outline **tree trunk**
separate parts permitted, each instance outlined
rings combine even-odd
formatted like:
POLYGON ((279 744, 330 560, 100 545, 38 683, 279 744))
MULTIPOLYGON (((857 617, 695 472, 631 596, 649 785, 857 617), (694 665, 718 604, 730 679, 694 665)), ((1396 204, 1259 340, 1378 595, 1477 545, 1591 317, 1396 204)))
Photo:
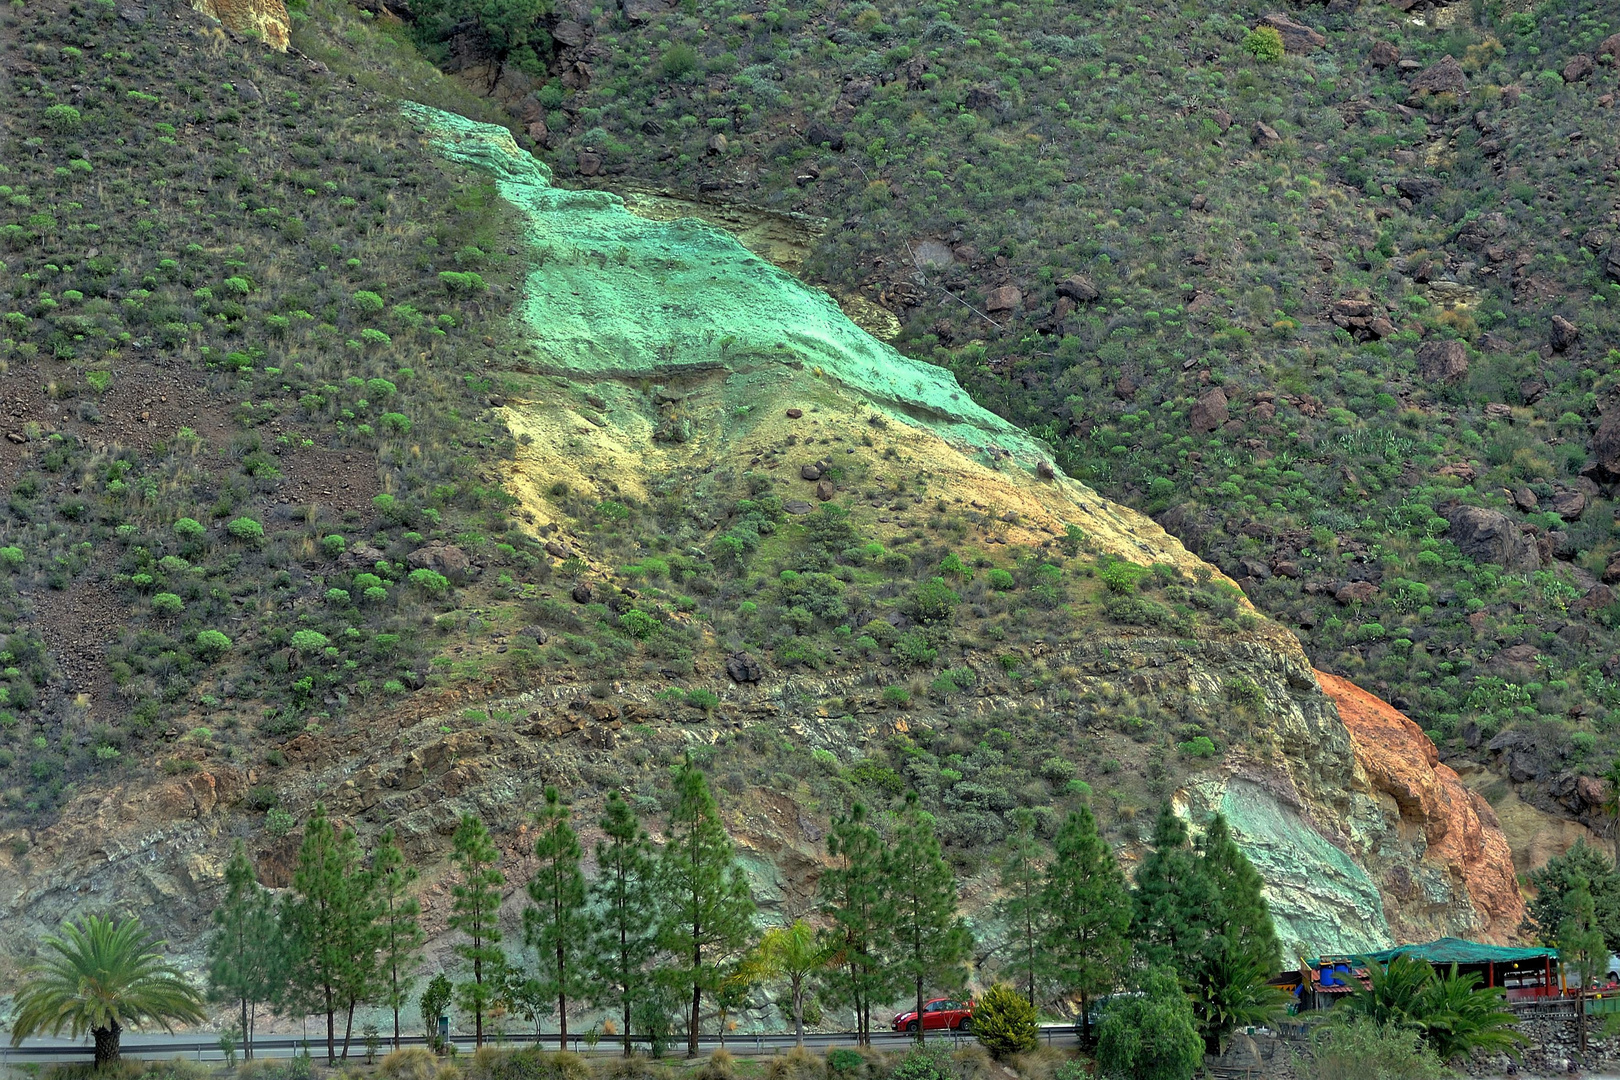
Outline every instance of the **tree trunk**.
POLYGON ((700 984, 694 983, 691 1015, 688 1039, 688 1057, 695 1057, 698 1053, 698 1037, 700 1016, 701 988, 700 984))
POLYGON ((623 1031, 624 1057, 628 1058, 633 1056, 633 1048, 631 1032, 631 1007, 629 995, 626 994, 623 1007, 623 1020, 624 1024, 623 1031))
POLYGON ((94 1047, 94 1065, 97 1069, 118 1062, 120 1058, 120 1045, 121 1027, 115 1020, 109 1027, 98 1027, 93 1029, 94 1047))
POLYGON ((400 1030, 399 1023, 399 1010, 397 1004, 393 1008, 393 1049, 397 1051, 399 1048, 400 1030))
POLYGON ((923 991, 923 978, 919 975, 916 979, 916 1005, 918 1044, 922 1045, 926 1039, 926 1032, 925 1019, 923 1011, 924 1002, 923 991))
POLYGON ((251 1032, 248 1021, 248 1008, 247 1001, 244 996, 240 1001, 241 1034, 243 1042, 244 1061, 251 1061, 251 1032))
POLYGON ((1585 1005, 1586 997, 1586 984, 1583 980, 1576 1001, 1577 1011, 1578 1051, 1583 1062, 1587 1048, 1587 1026, 1585 1005))
POLYGON ((335 1034, 335 1006, 333 1000, 331 987, 325 988, 325 1010, 327 1030, 327 1044, 329 1065, 335 1065, 336 1061, 335 1034))
POLYGON ((567 1003, 565 994, 559 991, 558 1000, 559 1030, 558 1041, 559 1051, 565 1051, 567 1047, 567 1003))
POLYGON ((796 1044, 798 1048, 803 1049, 804 1045, 803 1015, 803 987, 801 978, 795 975, 792 986, 792 994, 796 1044))
POLYGON ((1091 1021, 1089 1009, 1089 997, 1083 990, 1080 995, 1081 1022, 1081 1050, 1089 1050, 1091 1043, 1091 1021))
POLYGON ((345 1031, 342 1054, 342 1061, 348 1059, 352 1033, 352 1021, 356 1003, 352 998, 347 1005, 345 1031))

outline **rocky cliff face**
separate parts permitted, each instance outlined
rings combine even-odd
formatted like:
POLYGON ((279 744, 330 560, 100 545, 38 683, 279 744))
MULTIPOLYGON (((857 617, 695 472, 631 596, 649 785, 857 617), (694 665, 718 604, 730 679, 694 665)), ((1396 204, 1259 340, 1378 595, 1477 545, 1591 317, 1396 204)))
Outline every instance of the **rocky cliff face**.
POLYGON ((1370 867, 1379 871, 1392 931, 1402 940, 1417 940, 1450 934, 1501 943, 1514 940, 1526 911, 1517 883, 1513 855, 1494 812, 1481 796, 1465 787, 1451 767, 1441 763, 1435 746, 1415 723, 1388 704, 1343 678, 1318 672, 1318 678, 1349 733, 1362 783, 1357 792, 1375 803, 1383 828, 1365 821, 1361 840, 1370 867), (1401 858, 1389 859, 1368 839, 1395 836, 1406 849, 1401 858), (1464 904, 1474 917, 1458 914, 1464 904))
POLYGON ((194 10, 217 20, 228 29, 257 38, 276 51, 286 52, 290 42, 290 19, 284 0, 191 0, 194 10))

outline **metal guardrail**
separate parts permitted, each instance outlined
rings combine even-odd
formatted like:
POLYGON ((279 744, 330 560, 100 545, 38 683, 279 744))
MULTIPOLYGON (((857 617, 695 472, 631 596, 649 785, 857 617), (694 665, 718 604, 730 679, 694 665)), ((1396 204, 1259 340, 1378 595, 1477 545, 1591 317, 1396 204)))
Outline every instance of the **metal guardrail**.
MULTIPOLYGON (((224 1059, 218 1038, 181 1038, 153 1041, 126 1038, 121 1047, 121 1056, 136 1058, 168 1058, 193 1055, 198 1061, 224 1059)), ((741 1055, 772 1054, 795 1047, 797 1038, 789 1032, 703 1036, 697 1041, 701 1050, 722 1048, 741 1055)), ((37 1043, 18 1047, 0 1046, 0 1067, 31 1062, 93 1060, 94 1049, 91 1043, 37 1043)), ((325 1056, 325 1037, 270 1035, 253 1039, 254 1057, 325 1056)), ((617 1054, 622 1052, 622 1038, 597 1034, 594 1041, 588 1033, 571 1033, 568 1038, 570 1051, 583 1054, 617 1054)), ((486 1033, 485 1046, 511 1048, 532 1045, 556 1049, 557 1034, 505 1033, 498 1038, 486 1033)), ((856 1045, 856 1032, 806 1033, 805 1046, 818 1049, 856 1045)), ((1072 1024, 1042 1025, 1041 1039, 1047 1045, 1069 1045, 1077 1038, 1072 1024)), ((883 1031, 871 1033, 872 1046, 897 1048, 916 1041, 912 1033, 883 1031)), ((972 1033, 943 1030, 927 1033, 928 1041, 943 1040, 955 1047, 974 1039, 972 1033)), ((448 1040, 458 1051, 475 1049, 475 1035, 454 1034, 448 1040)), ((675 1037, 664 1042, 666 1056, 684 1056, 686 1039, 675 1037)), ((433 1042, 424 1035, 401 1036, 400 1048, 430 1046, 433 1042)), ((364 1059, 367 1051, 364 1039, 350 1038, 349 1059, 364 1059)), ((650 1050, 650 1039, 633 1035, 632 1045, 644 1051, 650 1050)), ((380 1040, 379 1054, 394 1050, 394 1040, 390 1037, 380 1040)), ((243 1048, 238 1042, 235 1053, 240 1057, 243 1048)))

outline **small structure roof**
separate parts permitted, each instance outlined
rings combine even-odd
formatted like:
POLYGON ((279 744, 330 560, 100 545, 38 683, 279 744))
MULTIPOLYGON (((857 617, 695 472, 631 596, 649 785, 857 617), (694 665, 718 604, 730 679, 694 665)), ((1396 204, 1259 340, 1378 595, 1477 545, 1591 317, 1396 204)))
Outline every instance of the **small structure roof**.
POLYGON ((1407 955, 1434 965, 1459 964, 1504 964, 1549 958, 1556 960, 1559 956, 1557 949, 1549 947, 1519 948, 1486 944, 1453 937, 1444 937, 1426 944, 1409 944, 1363 954, 1321 957, 1310 966, 1315 967, 1325 963, 1368 960, 1384 965, 1399 955, 1407 955))

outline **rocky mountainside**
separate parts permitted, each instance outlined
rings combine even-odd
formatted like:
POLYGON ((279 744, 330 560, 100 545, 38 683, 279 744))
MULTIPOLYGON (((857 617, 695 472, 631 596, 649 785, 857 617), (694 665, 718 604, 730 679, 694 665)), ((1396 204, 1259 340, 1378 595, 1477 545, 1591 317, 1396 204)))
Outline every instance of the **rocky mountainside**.
POLYGON ((829 300, 709 225, 636 217, 611 193, 567 191, 503 129, 401 99, 456 96, 344 9, 317 10, 282 56, 255 42, 213 37, 189 10, 62 11, 25 31, 22 112, 7 134, 30 153, 6 180, 19 217, 4 282, 20 303, 7 377, 20 392, 47 378, 84 380, 77 412, 29 415, 15 463, 12 534, 49 541, 19 562, 11 649, 40 637, 38 672, 11 676, 9 843, 0 853, 0 911, 18 948, 68 913, 96 906, 139 910, 195 958, 230 840, 245 838, 266 882, 286 884, 301 815, 318 799, 367 835, 392 824, 423 871, 429 926, 442 932, 448 838, 458 812, 476 809, 499 836, 516 909, 537 792, 557 783, 587 823, 607 790, 628 791, 656 825, 668 765, 687 753, 711 769, 767 910, 807 911, 829 818, 857 797, 886 808, 911 787, 936 815, 981 932, 981 971, 994 967, 993 857, 1010 811, 1025 806, 1047 834, 1065 808, 1088 799, 1128 859, 1161 800, 1230 812, 1292 948, 1353 949, 1409 934, 1511 935, 1522 913, 1505 844, 1485 804, 1461 788, 1413 724, 1351 686, 1315 673, 1298 641, 1154 522, 1064 475, 1039 441, 973 403, 949 374, 867 337, 829 300), (101 429, 95 390, 138 381, 162 364, 242 403, 149 449, 101 429), (163 232, 89 212, 169 167, 198 189, 162 202, 163 232), (52 642, 52 594, 95 599, 111 614, 107 652, 52 642), (106 150, 125 108, 146 108, 153 146, 106 150), (170 88, 125 57, 184 56, 170 88), (74 164, 83 160, 110 188, 74 188, 74 164), (53 237, 32 214, 60 215, 78 231, 53 237), (99 253, 71 261, 63 247, 88 233, 99 253))

